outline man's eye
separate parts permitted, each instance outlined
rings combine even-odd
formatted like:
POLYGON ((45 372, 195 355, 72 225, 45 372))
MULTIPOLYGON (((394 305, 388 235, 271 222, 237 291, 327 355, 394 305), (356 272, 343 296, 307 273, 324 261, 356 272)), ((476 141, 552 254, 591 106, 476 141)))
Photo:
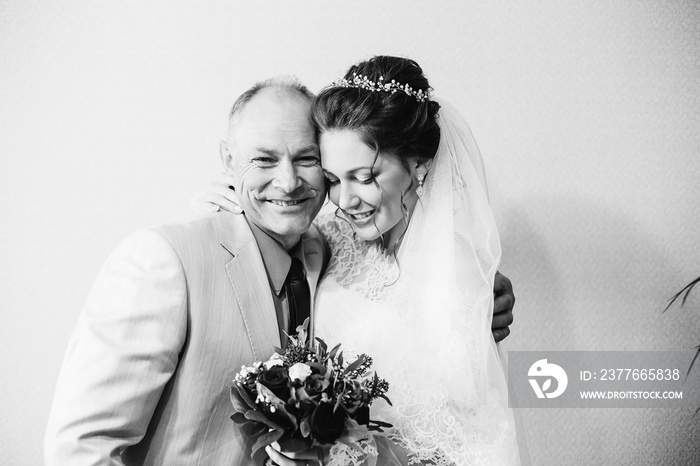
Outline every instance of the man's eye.
POLYGON ((317 157, 311 156, 305 156, 297 159, 296 160, 297 163, 303 166, 314 166, 319 165, 320 161, 317 157))
POLYGON ((255 164, 260 167, 271 167, 275 165, 276 164, 276 160, 272 158, 268 157, 256 157, 251 161, 255 164))

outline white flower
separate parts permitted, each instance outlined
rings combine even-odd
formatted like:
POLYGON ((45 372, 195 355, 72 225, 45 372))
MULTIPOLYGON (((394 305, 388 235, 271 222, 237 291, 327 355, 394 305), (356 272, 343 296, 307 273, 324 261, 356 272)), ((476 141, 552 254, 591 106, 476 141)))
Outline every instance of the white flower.
POLYGON ((281 355, 275 352, 269 360, 263 363, 265 369, 269 370, 271 367, 283 365, 283 361, 281 355))
POLYGON ((302 384, 308 376, 312 374, 311 368, 307 365, 303 363, 295 363, 289 370, 289 379, 293 380, 299 379, 302 384))
POLYGON ((255 367, 246 366, 242 366, 240 371, 239 372, 236 376, 236 378, 245 379, 248 375, 256 372, 256 371, 255 367))

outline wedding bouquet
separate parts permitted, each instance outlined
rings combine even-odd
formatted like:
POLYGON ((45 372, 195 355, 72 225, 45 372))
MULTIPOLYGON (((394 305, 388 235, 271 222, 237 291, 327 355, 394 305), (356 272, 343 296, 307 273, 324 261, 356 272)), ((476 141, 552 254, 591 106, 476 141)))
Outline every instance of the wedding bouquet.
POLYGON ((358 441, 368 438, 368 431, 379 431, 392 425, 380 421, 370 420, 370 405, 378 398, 382 398, 391 404, 386 395, 388 383, 371 371, 372 359, 365 355, 345 360, 339 344, 330 350, 323 340, 316 338, 316 344, 307 341, 308 318, 294 336, 290 336, 286 350, 278 349, 266 362, 256 362, 249 366, 244 366, 235 377, 231 392, 231 400, 236 413, 231 418, 237 424, 248 425, 255 439, 251 456, 273 442, 279 442, 288 451, 300 451, 311 447, 331 444, 339 442, 359 450, 358 441))

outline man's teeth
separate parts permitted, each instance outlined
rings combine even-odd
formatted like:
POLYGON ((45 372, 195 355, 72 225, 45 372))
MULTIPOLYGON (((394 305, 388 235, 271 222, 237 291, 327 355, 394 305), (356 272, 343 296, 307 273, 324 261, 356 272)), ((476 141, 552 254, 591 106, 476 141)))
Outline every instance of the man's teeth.
POLYGON ((302 200, 284 201, 280 200, 270 200, 270 202, 276 205, 285 207, 294 206, 304 201, 302 200))
POLYGON ((359 220, 367 218, 373 214, 374 213, 374 209, 370 211, 357 214, 351 214, 351 216, 355 219, 359 220))

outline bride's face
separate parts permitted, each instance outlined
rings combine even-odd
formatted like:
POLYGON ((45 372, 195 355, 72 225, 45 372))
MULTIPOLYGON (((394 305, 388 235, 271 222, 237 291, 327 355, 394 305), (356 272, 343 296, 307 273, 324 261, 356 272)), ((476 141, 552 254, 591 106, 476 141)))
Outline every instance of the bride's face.
MULTIPOLYGON (((320 145, 322 165, 330 186, 329 194, 331 201, 343 211, 359 236, 368 242, 383 236, 387 246, 401 236, 406 226, 407 212, 412 211, 416 201, 413 179, 414 174, 409 172, 396 156, 381 153, 377 156, 374 150, 363 142, 357 132, 350 130, 331 130, 320 134, 320 145)), ((415 160, 409 160, 409 167, 415 167, 415 160)))

